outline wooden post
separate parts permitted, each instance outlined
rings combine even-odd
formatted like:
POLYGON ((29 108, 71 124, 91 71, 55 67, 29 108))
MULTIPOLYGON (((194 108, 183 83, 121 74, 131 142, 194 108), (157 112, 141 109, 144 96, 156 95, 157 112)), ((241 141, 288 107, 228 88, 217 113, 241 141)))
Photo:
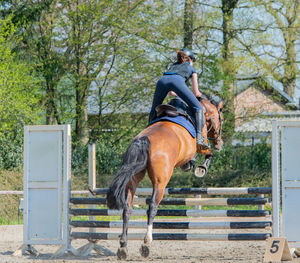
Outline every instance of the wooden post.
MULTIPOLYGON (((202 209, 202 205, 195 205, 194 208, 196 210, 201 210, 202 209)), ((201 198, 201 195, 196 195, 193 197, 197 198, 201 198)))
POLYGON ((89 178, 88 183, 89 186, 93 191, 96 187, 96 147, 95 143, 89 143, 88 148, 88 173, 89 178))
MULTIPOLYGON (((83 246, 72 252, 76 257, 78 254, 83 257, 89 255, 92 250, 96 251, 96 253, 101 255, 108 256, 116 256, 116 254, 105 247, 101 245, 97 244, 98 240, 97 241, 93 240, 89 240, 89 243, 83 246)), ((95 143, 90 143, 88 146, 88 172, 89 176, 88 181, 88 185, 92 191, 96 188, 96 148, 95 143)), ((89 229, 89 233, 92 233, 97 234, 95 228, 91 227, 89 229)), ((89 216, 89 221, 93 221, 95 220, 95 216, 89 216)), ((91 205, 89 206, 92 210, 92 208, 96 208, 96 205, 91 205)), ((91 193, 89 193, 89 197, 93 197, 91 193)))
MULTIPOLYGON (((258 210, 264 210, 265 208, 266 207, 262 204, 260 205, 258 205, 258 210)), ((258 194, 257 196, 260 198, 264 198, 264 194, 258 194)))
MULTIPOLYGON (((89 143, 88 146, 88 185, 92 191, 93 190, 96 188, 96 150, 95 143, 89 143)), ((94 233, 95 232, 95 228, 89 228, 89 232, 92 233, 94 233)), ((95 220, 95 216, 90 216, 89 219, 90 221, 94 221, 95 220)), ((90 205, 89 208, 91 209, 95 209, 96 207, 96 205, 90 205)), ((93 197, 91 193, 88 193, 89 197, 93 197)))

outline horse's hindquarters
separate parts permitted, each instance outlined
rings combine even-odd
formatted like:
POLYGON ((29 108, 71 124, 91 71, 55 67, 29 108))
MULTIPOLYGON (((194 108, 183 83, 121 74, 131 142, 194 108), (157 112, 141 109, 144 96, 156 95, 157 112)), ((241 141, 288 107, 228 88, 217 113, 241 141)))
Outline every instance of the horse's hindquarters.
POLYGON ((151 146, 150 147, 150 157, 149 159, 151 163, 156 161, 161 162, 160 157, 164 159, 168 159, 166 165, 175 167, 180 166, 184 164, 188 161, 193 158, 196 152, 196 140, 190 134, 187 130, 178 124, 167 121, 161 121, 153 124, 141 132, 138 136, 146 136, 149 138, 151 146))

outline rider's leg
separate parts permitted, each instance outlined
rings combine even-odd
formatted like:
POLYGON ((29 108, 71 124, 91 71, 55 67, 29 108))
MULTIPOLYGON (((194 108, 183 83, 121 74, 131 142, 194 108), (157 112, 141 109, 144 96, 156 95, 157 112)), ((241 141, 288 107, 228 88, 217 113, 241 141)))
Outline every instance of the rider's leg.
POLYGON ((159 105, 163 103, 163 101, 167 95, 168 91, 169 91, 165 84, 165 79, 166 77, 164 76, 158 81, 156 87, 152 103, 152 105, 149 117, 149 123, 153 120, 154 120, 156 116, 156 112, 155 108, 159 105))
POLYGON ((186 85, 183 78, 179 76, 176 77, 176 81, 173 86, 169 89, 177 93, 177 95, 187 103, 192 109, 195 113, 196 120, 197 144, 197 148, 199 148, 199 150, 205 150, 209 149, 209 146, 207 140, 207 130, 205 124, 205 118, 203 112, 202 106, 195 96, 186 85))
POLYGON ((197 110, 195 113, 196 124, 197 128, 197 132, 196 136, 197 142, 197 149, 199 146, 200 150, 205 150, 209 149, 209 146, 207 140, 207 131, 206 126, 204 129, 205 123, 205 119, 204 114, 202 108, 201 110, 197 110))

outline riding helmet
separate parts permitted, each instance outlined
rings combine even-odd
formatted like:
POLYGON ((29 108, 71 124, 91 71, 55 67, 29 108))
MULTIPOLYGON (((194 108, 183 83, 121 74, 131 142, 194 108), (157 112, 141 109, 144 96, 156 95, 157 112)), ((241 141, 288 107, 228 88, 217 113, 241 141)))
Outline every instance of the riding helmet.
POLYGON ((183 51, 187 56, 191 58, 194 63, 196 60, 195 56, 192 51, 186 48, 182 48, 181 51, 183 51))

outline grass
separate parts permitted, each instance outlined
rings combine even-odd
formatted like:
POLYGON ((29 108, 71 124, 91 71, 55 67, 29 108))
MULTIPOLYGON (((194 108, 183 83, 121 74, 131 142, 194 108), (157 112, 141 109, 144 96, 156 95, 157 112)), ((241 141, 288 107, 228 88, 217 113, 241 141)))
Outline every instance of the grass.
MULTIPOLYGON (((0 224, 4 224, 8 225, 13 224, 17 224, 18 222, 18 213, 19 197, 15 195, 0 195, 0 224)), ((23 175, 21 170, 17 170, 15 171, 0 171, 0 191, 9 190, 23 190, 23 175)))

